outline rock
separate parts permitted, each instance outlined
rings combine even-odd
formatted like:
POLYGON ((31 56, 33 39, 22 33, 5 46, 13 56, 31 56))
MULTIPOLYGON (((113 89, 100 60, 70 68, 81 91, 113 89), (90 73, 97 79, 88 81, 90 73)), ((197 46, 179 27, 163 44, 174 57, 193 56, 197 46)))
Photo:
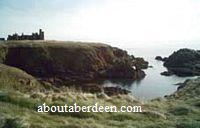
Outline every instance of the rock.
POLYGON ((144 71, 137 71, 135 78, 136 79, 140 80, 144 78, 146 75, 144 71))
POLYGON ((104 88, 104 93, 108 95, 109 96, 111 96, 121 94, 127 94, 131 92, 125 89, 123 89, 119 87, 104 87, 103 90, 104 88))
POLYGON ((156 56, 155 59, 161 61, 166 61, 167 59, 167 57, 162 58, 161 56, 156 56))
POLYGON ((173 75, 173 72, 169 71, 163 71, 165 72, 161 72, 160 74, 165 76, 169 76, 173 75))
POLYGON ((170 70, 175 74, 178 76, 184 77, 189 76, 191 76, 200 75, 200 72, 186 67, 182 68, 184 67, 172 67, 174 68, 168 67, 168 70, 170 70))
POLYGON ((161 56, 156 56, 155 59, 161 61, 163 60, 161 56))
POLYGON ((167 59, 169 58, 165 57, 164 56, 163 61, 167 61, 167 59))
POLYGON ((138 69, 147 69, 149 64, 149 63, 142 58, 140 57, 136 57, 138 58, 134 58, 132 59, 133 65, 134 66, 138 69))
POLYGON ((169 70, 175 74, 179 76, 193 76, 200 75, 200 51, 196 50, 186 49, 181 49, 175 52, 171 55, 168 58, 164 63, 164 66, 169 70))
POLYGON ((127 79, 131 79, 135 80, 144 78, 145 77, 145 73, 141 70, 140 69, 136 70, 133 68, 129 66, 131 65, 119 65, 121 64, 117 65, 116 64, 115 68, 111 68, 102 73, 101 76, 106 79, 106 78, 111 79, 120 79, 124 78, 127 79))

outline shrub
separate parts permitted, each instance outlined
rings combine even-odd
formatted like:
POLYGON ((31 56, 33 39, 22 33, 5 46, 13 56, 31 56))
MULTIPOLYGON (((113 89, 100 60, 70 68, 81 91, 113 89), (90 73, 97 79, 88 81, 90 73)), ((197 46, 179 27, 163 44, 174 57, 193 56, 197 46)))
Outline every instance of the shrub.
POLYGON ((2 128, 25 128, 24 123, 21 119, 17 118, 7 118, 9 119, 5 119, 3 123, 2 128))
POLYGON ((189 109, 181 106, 179 106, 174 108, 170 110, 169 111, 169 112, 175 115, 187 115, 189 113, 189 109))
POLYGON ((176 128, 200 128, 200 122, 195 122, 197 121, 193 122, 183 122, 176 125, 176 128))

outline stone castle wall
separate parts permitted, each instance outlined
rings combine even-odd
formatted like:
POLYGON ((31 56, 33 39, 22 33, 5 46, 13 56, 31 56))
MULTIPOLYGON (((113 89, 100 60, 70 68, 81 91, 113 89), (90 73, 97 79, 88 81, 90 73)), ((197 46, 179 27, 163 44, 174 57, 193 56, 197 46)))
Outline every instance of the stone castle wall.
POLYGON ((19 35, 16 33, 12 35, 8 35, 7 41, 8 40, 44 40, 44 33, 41 28, 39 31, 39 33, 32 33, 32 35, 24 35, 22 32, 22 35, 19 35))

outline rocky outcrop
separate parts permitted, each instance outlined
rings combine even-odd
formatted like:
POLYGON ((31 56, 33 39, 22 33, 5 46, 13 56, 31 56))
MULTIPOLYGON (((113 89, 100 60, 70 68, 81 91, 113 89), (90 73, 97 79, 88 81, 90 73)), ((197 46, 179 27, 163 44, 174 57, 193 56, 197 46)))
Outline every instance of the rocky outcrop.
POLYGON ((132 56, 133 67, 134 66, 137 70, 137 68, 140 69, 147 69, 149 64, 149 63, 142 58, 140 57, 136 57, 136 58, 132 56))
POLYGON ((127 94, 131 92, 125 89, 123 89, 119 87, 104 87, 104 93, 108 95, 109 96, 111 96, 121 94, 127 94))
POLYGON ((186 49, 181 49, 175 52, 171 55, 166 60, 164 63, 164 66, 167 67, 168 70, 179 76, 193 76, 200 75, 200 51, 196 50, 186 49))
POLYGON ((173 72, 169 71, 166 71, 159 73, 164 76, 169 76, 173 75, 173 72))
POLYGON ((132 80, 143 78, 145 75, 141 69, 145 66, 141 66, 145 61, 141 59, 133 58, 127 54, 127 52, 118 48, 109 46, 110 45, 95 43, 89 43, 67 42, 45 41, 10 41, 0 47, 0 52, 2 49, 6 49, 2 60, 5 64, 19 68, 36 77, 49 82, 60 85, 63 84, 79 83, 86 82, 95 81, 99 79, 113 79, 117 78, 128 79, 134 79, 132 80), (137 65, 136 69, 132 68, 137 65))
POLYGON ((78 85, 75 85, 75 88, 82 91, 83 92, 96 93, 98 94, 103 93, 109 96, 112 96, 121 94, 124 95, 122 94, 127 94, 131 92, 127 90, 117 86, 115 87, 104 87, 97 83, 86 83, 84 84, 80 85, 82 86, 78 85))
POLYGON ((162 61, 162 57, 160 56, 156 56, 155 59, 161 61, 162 61))
POLYGON ((156 55, 155 60, 162 61, 166 61, 167 59, 167 57, 162 58, 161 56, 157 56, 156 55))

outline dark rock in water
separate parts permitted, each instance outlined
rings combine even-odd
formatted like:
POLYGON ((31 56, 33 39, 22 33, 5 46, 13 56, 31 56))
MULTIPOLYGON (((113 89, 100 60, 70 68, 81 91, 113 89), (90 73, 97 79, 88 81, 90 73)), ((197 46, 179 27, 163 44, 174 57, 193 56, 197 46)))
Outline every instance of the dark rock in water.
POLYGON ((191 63, 195 61, 199 61, 200 59, 200 51, 197 51, 189 49, 181 49, 175 52, 171 55, 169 56, 167 61, 164 64, 164 66, 168 66, 172 67, 179 66, 185 66, 183 65, 191 63))
POLYGON ((161 61, 166 61, 167 59, 167 57, 162 58, 161 56, 156 56, 155 59, 161 61))
POLYGON ((164 56, 163 61, 167 61, 167 59, 169 58, 165 57, 164 56))
POLYGON ((127 67, 123 65, 116 65, 115 68, 111 68, 107 70, 101 74, 101 77, 109 79, 119 79, 123 78, 128 79, 132 79, 136 80, 137 79, 141 79, 145 77, 145 75, 144 71, 140 70, 134 70, 133 68, 127 67))
POLYGON ((148 66, 148 68, 153 68, 153 66, 148 66))
POLYGON ((135 78, 137 78, 137 80, 139 80, 143 79, 146 75, 144 71, 136 71, 135 78))
POLYGON ((163 60, 161 56, 156 56, 155 59, 161 61, 163 60))
POLYGON ((193 76, 200 75, 200 51, 196 50, 186 49, 181 49, 175 52, 171 55, 168 58, 164 63, 164 66, 169 70, 175 74, 179 76, 193 76))
POLYGON ((166 76, 170 76, 173 75, 173 72, 169 71, 165 71, 159 74, 166 76))
POLYGON ((200 73, 200 72, 194 70, 186 67, 184 68, 181 67, 181 68, 176 67, 175 69, 175 67, 171 68, 169 67, 168 69, 172 71, 172 72, 178 76, 184 77, 188 76, 192 76, 199 75, 200 73))
POLYGON ((104 87, 104 93, 108 95, 109 96, 121 94, 127 94, 131 92, 125 89, 123 89, 119 87, 104 87))
MULTIPOLYGON (((168 57, 164 63, 164 66, 167 67, 168 71, 170 71, 170 75, 172 73, 178 76, 186 77, 184 76, 191 76, 200 75, 200 67, 199 69, 200 61, 200 52, 198 51, 193 50, 189 49, 181 49, 179 50, 168 57)), ((165 74, 167 74, 166 72, 165 74)))
POLYGON ((149 63, 142 58, 141 57, 137 57, 137 58, 132 59, 133 66, 137 69, 147 69, 149 64, 149 63))

